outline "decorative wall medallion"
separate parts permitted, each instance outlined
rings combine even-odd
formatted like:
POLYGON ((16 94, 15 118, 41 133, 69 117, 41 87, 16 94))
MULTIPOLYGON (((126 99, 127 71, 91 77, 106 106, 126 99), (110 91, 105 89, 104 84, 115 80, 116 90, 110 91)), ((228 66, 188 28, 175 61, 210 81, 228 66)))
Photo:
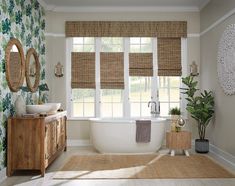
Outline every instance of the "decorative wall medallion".
POLYGON ((228 26, 222 35, 222 36, 219 42, 218 55, 217 62, 217 66, 219 82, 225 93, 225 94, 230 95, 235 94, 235 24, 233 24, 228 26))

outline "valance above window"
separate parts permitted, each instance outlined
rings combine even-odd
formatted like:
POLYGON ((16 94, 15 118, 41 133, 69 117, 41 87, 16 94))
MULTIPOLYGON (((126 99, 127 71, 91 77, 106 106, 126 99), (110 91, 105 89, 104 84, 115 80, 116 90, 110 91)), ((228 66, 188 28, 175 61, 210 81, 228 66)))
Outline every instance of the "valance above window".
POLYGON ((110 53, 106 52, 101 52, 100 55, 100 75, 101 85, 101 89, 124 89, 124 53, 122 52, 114 52, 110 53))
POLYGON ((129 53, 129 75, 132 76, 153 76, 153 54, 151 53, 129 53))
POLYGON ((181 59, 181 38, 158 38, 158 76, 181 76, 182 72, 181 59))
POLYGON ((166 38, 187 37, 187 21, 66 21, 65 32, 67 37, 151 37, 166 38))
POLYGON ((71 87, 74 88, 90 88, 94 89, 96 88, 95 81, 95 53, 85 52, 72 52, 71 55, 71 71, 72 75, 71 80, 71 87))

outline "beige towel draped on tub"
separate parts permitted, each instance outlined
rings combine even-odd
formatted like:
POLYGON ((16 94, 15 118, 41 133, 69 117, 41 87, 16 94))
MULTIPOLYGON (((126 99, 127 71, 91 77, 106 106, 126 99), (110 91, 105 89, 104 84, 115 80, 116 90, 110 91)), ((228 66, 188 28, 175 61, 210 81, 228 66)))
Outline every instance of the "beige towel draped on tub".
POLYGON ((139 143, 146 143, 150 142, 151 136, 151 120, 136 120, 136 142, 139 143))

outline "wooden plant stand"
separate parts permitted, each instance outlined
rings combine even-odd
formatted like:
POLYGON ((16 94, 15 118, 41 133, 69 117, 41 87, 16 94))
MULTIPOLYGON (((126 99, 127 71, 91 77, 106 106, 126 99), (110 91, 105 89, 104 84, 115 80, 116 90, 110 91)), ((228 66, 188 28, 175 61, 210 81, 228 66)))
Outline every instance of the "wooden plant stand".
POLYGON ((175 155, 175 150, 183 150, 186 156, 189 156, 188 149, 191 149, 191 132, 187 131, 182 131, 178 132, 166 132, 166 147, 170 149, 170 153, 172 157, 173 156, 175 155))

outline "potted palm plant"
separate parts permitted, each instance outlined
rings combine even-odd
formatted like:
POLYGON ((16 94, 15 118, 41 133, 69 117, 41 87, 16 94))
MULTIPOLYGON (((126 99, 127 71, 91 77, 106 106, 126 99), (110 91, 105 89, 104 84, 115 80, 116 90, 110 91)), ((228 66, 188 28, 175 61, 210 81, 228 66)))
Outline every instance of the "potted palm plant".
POLYGON ((197 90, 198 92, 197 86, 198 82, 194 80, 194 76, 188 76, 181 79, 186 88, 181 88, 184 92, 181 93, 188 95, 187 96, 186 100, 188 101, 186 109, 190 113, 192 118, 193 118, 197 121, 198 127, 199 139, 195 139, 195 148, 196 152, 201 153, 205 153, 209 152, 209 140, 205 138, 206 127, 207 127, 211 120, 213 116, 214 112, 214 97, 212 91, 208 91, 204 90, 200 95, 196 95, 197 90))

